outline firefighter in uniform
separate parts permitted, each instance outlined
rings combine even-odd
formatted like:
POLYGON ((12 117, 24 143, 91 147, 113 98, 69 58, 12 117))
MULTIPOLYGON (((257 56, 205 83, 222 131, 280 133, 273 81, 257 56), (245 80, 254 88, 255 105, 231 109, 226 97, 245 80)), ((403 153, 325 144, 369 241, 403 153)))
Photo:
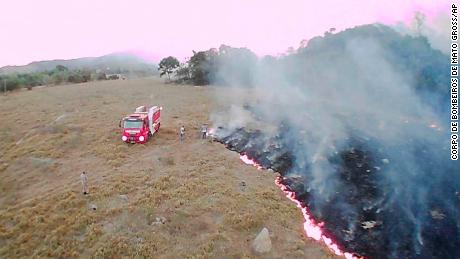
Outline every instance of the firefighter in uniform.
POLYGON ((206 139, 207 135, 207 125, 205 124, 203 124, 201 128, 201 132, 202 134, 201 138, 204 139, 206 139))

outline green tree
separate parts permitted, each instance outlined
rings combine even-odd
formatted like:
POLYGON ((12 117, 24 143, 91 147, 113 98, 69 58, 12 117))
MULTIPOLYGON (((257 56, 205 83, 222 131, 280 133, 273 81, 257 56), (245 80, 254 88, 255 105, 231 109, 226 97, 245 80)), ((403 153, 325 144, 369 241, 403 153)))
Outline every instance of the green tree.
POLYGON ((188 65, 188 64, 184 63, 186 64, 181 64, 179 68, 177 69, 175 75, 176 73, 176 78, 177 78, 176 82, 181 83, 188 82, 190 79, 190 69, 188 65))
POLYGON ((87 70, 82 70, 84 71, 80 71, 80 73, 82 77, 82 82, 87 82, 91 80, 91 72, 87 70))
POLYGON ((161 71, 160 76, 160 77, 166 74, 168 75, 168 79, 170 80, 170 74, 173 73, 176 68, 179 67, 180 63, 179 62, 175 57, 169 56, 170 57, 164 58, 160 61, 158 70, 161 71))
POLYGON ((57 65, 55 68, 55 70, 62 72, 63 71, 68 71, 68 68, 62 65, 57 65))
POLYGON ((103 72, 98 72, 100 73, 96 73, 96 80, 107 80, 107 77, 105 73, 103 72))
POLYGON ((68 77, 66 75, 65 77, 63 73, 53 73, 51 77, 52 78, 52 82, 57 85, 58 84, 60 84, 66 81, 68 77))
POLYGON ((4 90, 4 86, 6 86, 6 91, 11 91, 16 89, 20 87, 20 81, 17 75, 5 75, 0 78, 1 80, 1 88, 2 92, 4 90))
POLYGON ((193 51, 194 55, 190 58, 189 63, 191 82, 195 85, 208 85, 212 76, 214 75, 214 71, 216 67, 216 62, 217 52, 214 50, 209 50, 207 51, 201 51, 197 52, 193 51))

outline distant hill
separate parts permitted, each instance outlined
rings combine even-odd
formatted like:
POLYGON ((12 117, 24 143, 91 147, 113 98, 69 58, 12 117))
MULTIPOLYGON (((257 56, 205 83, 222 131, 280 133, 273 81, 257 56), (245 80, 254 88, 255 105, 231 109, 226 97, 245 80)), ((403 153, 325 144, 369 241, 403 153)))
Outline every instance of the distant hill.
POLYGON ((19 66, 6 66, 0 68, 0 74, 22 73, 39 72, 50 70, 54 69, 57 65, 63 65, 71 70, 80 69, 98 70, 99 69, 107 73, 120 71, 156 71, 157 65, 154 63, 143 59, 132 54, 115 53, 99 57, 89 57, 65 60, 54 60, 33 62, 27 65, 19 66))

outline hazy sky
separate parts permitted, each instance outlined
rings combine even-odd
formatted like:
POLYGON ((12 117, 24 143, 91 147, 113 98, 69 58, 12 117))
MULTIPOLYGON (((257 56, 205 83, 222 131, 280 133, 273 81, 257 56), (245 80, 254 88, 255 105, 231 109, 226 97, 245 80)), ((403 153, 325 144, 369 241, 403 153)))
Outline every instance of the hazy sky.
POLYGON ((149 0, 78 0, 0 0, 0 66, 26 64, 33 61, 61 58, 65 59, 87 56, 97 56, 120 51, 132 51, 143 54, 150 59, 171 55, 183 58, 190 55, 193 50, 203 50, 225 44, 237 47, 247 47, 259 54, 278 54, 284 52, 289 46, 298 47, 301 40, 321 35, 331 27, 342 29, 358 25, 376 22, 390 23, 409 20, 415 11, 421 11, 430 16, 450 9, 450 2, 445 0, 408 0, 392 1, 370 0, 326 0, 314 1, 286 0, 282 1, 258 0, 182 0, 149 0))

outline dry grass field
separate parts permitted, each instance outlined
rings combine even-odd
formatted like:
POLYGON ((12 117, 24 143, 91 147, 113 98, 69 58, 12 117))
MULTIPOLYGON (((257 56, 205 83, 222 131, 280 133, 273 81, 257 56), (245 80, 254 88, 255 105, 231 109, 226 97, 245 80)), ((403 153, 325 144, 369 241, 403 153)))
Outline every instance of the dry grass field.
POLYGON ((274 175, 243 164, 235 154, 218 143, 198 139, 200 124, 208 121, 209 113, 214 106, 212 88, 168 85, 158 78, 132 80, 95 82, 75 85, 66 85, 16 92, 0 98, 0 258, 36 257, 71 258, 77 257, 112 258, 132 257, 167 258, 329 258, 333 257, 324 247, 303 237, 301 212, 282 193, 274 184, 274 175), (164 106, 161 131, 144 145, 129 145, 122 142, 118 122, 121 117, 133 111, 136 106, 150 104, 164 106), (252 241, 263 227, 268 227, 274 247, 269 254, 257 255, 251 248, 252 241), (84 170, 88 172, 90 195, 82 196, 79 175, 84 170), (181 123, 185 125, 188 134, 184 144, 179 144, 177 132, 181 123), (165 223, 159 223, 157 218, 165 218, 165 223), (91 209, 94 204, 98 209, 91 209))

